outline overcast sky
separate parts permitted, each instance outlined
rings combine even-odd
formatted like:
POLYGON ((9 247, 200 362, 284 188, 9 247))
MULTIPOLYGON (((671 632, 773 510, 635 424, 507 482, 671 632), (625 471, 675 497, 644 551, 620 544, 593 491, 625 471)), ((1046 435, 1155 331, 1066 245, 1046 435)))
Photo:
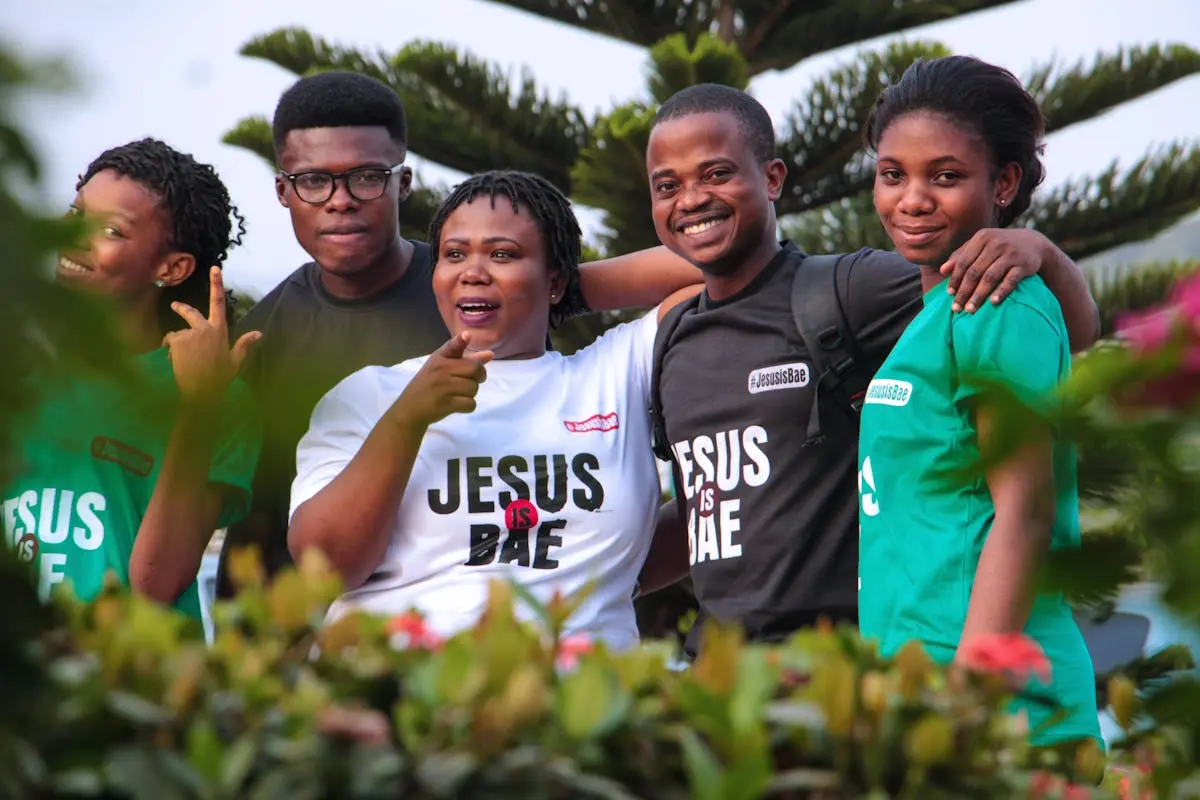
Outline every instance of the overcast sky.
MULTIPOLYGON (((211 0, 187 4, 158 0, 16 0, 0 3, 0 36, 30 54, 71 56, 82 88, 70 98, 33 103, 26 118, 45 157, 49 202, 64 208, 72 196, 75 176, 104 148, 150 134, 215 165, 248 219, 249 236, 227 263, 228 283, 261 295, 307 258, 292 236, 288 215, 275 201, 270 173, 264 162, 245 151, 220 144, 220 136, 241 117, 254 113, 270 114, 279 95, 295 78, 271 64, 238 56, 238 48, 251 37, 284 26, 299 25, 341 44, 393 51, 412 39, 433 39, 462 47, 513 70, 526 64, 545 87, 562 91, 586 110, 600 110, 644 92, 645 53, 639 49, 479 0, 211 0)), ((1003 64, 1021 75, 1052 57, 1070 62, 1124 45, 1179 41, 1200 49, 1200 0, 1027 0, 1013 5, 922 29, 908 35, 939 39, 953 49, 1003 64)), ((1157 141, 1200 138, 1200 78, 1195 77, 1049 139, 1047 156, 1050 184, 1100 170, 1115 158, 1128 165, 1157 141)), ((778 120, 814 77, 853 55, 845 48, 783 72, 758 77, 751 89, 778 120)), ((462 176, 416 160, 418 180, 451 182, 462 176)), ((598 214, 583 214, 586 229, 595 229, 598 214)), ((412 131, 414 148, 430 132, 412 131)))

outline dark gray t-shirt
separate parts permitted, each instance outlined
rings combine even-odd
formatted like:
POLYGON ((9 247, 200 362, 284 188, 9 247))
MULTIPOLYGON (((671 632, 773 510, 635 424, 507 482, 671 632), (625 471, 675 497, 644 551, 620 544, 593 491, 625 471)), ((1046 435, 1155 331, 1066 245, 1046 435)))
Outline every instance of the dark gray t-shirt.
MULTIPOLYGON (((279 525, 263 557, 269 571, 291 562, 286 546, 287 518, 297 443, 306 430, 315 404, 340 381, 365 366, 389 366, 436 350, 450 337, 438 310, 432 288, 432 260, 429 245, 415 242, 412 259, 404 277, 375 296, 354 301, 335 298, 323 288, 316 263, 305 264, 258 302, 237 325, 237 334, 257 330, 262 334, 241 374, 255 390, 263 416, 264 443, 255 478, 254 510, 268 512, 279 525)), ((238 540, 238 531, 233 530, 229 538, 238 540)))
MULTIPOLYGON (((788 242, 748 288, 719 304, 701 295, 698 307, 685 313, 674 330, 663 361, 660 387, 667 435, 675 456, 677 489, 686 499, 693 583, 703 616, 742 624, 751 639, 779 639, 825 615, 835 620, 857 620, 857 421, 848 409, 822 396, 821 428, 825 441, 804 448, 815 383, 814 369, 791 312, 791 286, 802 253, 788 242)), ((892 252, 864 249, 839 261, 839 295, 869 372, 875 372, 923 303, 919 269, 892 252)), ((693 634, 686 647, 694 655, 697 642, 693 634)))

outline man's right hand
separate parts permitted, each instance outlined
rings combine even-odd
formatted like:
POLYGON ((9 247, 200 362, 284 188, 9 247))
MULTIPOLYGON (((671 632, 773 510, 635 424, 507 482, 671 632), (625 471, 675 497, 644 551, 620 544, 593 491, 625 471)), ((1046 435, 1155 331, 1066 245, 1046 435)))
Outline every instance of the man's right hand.
POLYGON ((465 331, 456 335, 431 355, 392 407, 391 417, 408 428, 421 430, 453 413, 471 413, 476 407, 475 397, 481 384, 486 378, 485 365, 493 359, 493 351, 467 352, 470 333, 465 331))

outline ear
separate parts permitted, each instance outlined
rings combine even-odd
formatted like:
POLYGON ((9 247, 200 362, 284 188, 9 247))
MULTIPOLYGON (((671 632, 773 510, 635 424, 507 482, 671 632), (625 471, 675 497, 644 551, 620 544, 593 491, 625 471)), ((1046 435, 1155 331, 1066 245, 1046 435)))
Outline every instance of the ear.
POLYGON ((179 252, 171 252, 164 259, 156 276, 156 280, 160 280, 168 287, 179 285, 192 275, 196 267, 196 260, 191 254, 179 252))
POLYGON ((566 270, 560 269, 550 273, 549 278, 549 285, 550 305, 553 307, 563 300, 568 282, 566 270))
POLYGON ((277 174, 275 177, 275 190, 278 201, 285 208, 289 207, 289 201, 287 193, 288 182, 286 178, 277 174))
POLYGON ((767 190, 769 198, 773 202, 777 201, 781 195, 783 186, 787 176, 787 169, 785 164, 781 159, 775 158, 765 164, 765 173, 767 181, 767 190))
POLYGON ((398 198, 399 203, 403 203, 407 201, 412 193, 412 182, 413 176, 412 169, 405 164, 396 175, 399 187, 398 198))
POLYGON ((1007 206, 1011 204, 1018 193, 1023 175, 1021 167, 1015 161, 1002 166, 997 176, 994 189, 995 193, 994 202, 996 206, 1007 206))

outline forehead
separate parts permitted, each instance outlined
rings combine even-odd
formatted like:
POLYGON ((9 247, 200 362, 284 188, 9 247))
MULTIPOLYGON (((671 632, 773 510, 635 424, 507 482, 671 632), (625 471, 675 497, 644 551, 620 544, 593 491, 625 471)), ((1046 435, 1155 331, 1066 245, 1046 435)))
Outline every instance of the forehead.
POLYGON ((497 194, 494 200, 488 195, 479 196, 455 209, 447 218, 442 230, 442 239, 457 238, 482 238, 503 236, 525 244, 540 243, 542 239, 541 232, 536 220, 524 205, 519 205, 515 211, 512 200, 506 196, 497 194))
POLYGON ((661 122, 652 129, 647 150, 647 170, 652 174, 657 171, 686 171, 712 159, 724 159, 741 162, 752 162, 754 157, 740 124, 734 115, 724 112, 704 112, 679 117, 661 122))
POLYGON ((989 155, 985 144, 977 134, 944 115, 918 112, 897 117, 883 132, 879 139, 878 156, 879 160, 912 161, 928 161, 950 158, 965 162, 989 159, 989 155))
POLYGON ((138 182, 113 170, 102 170, 91 177, 78 191, 75 203, 91 215, 121 217, 132 222, 158 220, 161 206, 160 197, 138 182))
POLYGON ((287 173, 308 170, 325 170, 337 172, 362 166, 391 167, 405 158, 405 148, 393 141, 385 126, 347 126, 295 129, 286 135, 279 157, 279 167, 287 173))

